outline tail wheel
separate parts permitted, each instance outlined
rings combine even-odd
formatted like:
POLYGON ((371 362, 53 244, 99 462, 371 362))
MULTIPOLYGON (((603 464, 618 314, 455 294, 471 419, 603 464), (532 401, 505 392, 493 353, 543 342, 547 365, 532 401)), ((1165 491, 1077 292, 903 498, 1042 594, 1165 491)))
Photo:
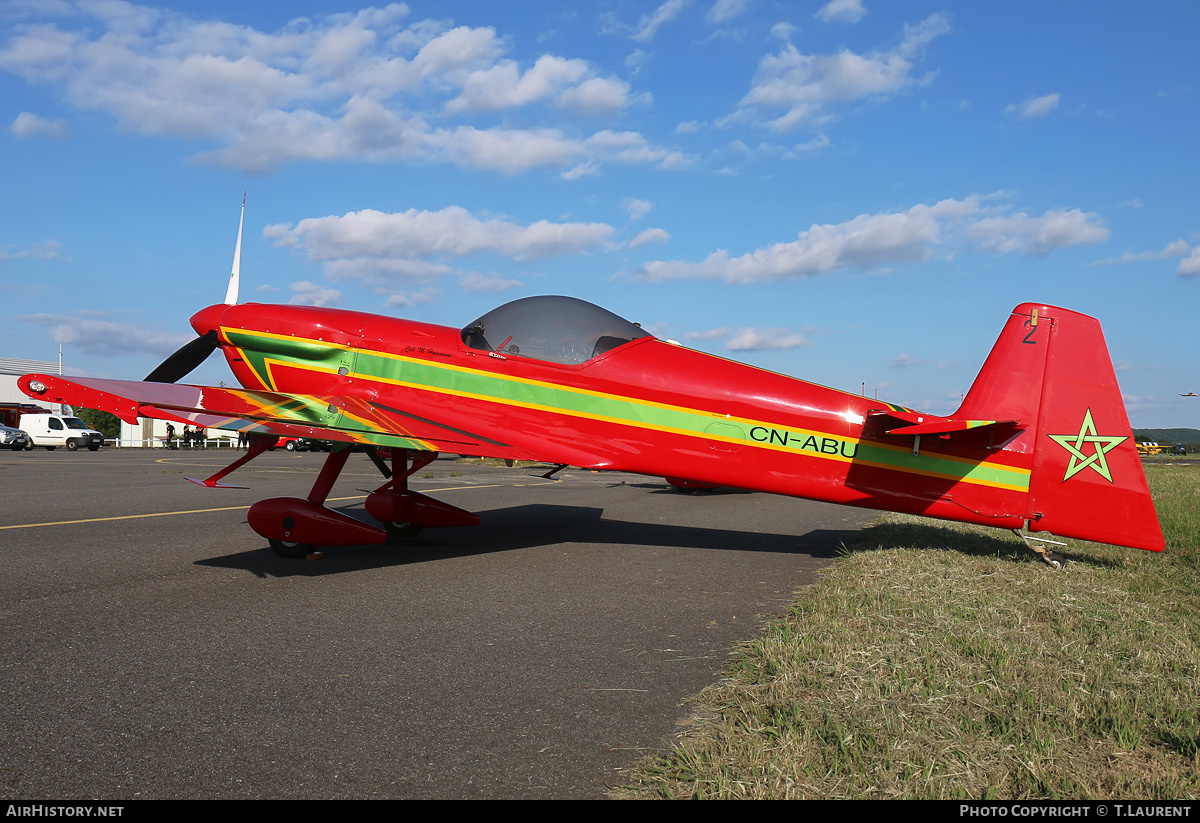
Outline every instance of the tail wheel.
POLYGON ((272 549, 278 556, 291 559, 302 559, 306 557, 315 550, 315 546, 307 543, 293 542, 289 542, 273 539, 269 539, 269 544, 272 549))

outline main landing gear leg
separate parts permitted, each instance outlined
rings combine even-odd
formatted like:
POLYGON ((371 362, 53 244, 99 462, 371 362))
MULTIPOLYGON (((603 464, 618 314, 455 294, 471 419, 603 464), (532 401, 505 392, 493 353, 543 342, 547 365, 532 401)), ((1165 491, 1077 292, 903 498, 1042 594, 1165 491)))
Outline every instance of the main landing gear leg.
POLYGON ((1052 552, 1046 544, 1061 546, 1068 545, 1064 542, 1051 540, 1027 534, 1019 530, 1013 530, 1014 534, 1021 538, 1029 549, 1041 557, 1041 559, 1057 571, 1062 569, 1066 562, 1065 558, 1052 552))
POLYGON ((392 463, 390 471, 376 452, 372 458, 388 480, 368 496, 365 505, 367 512, 385 525, 388 537, 397 539, 415 536, 424 526, 437 527, 475 525, 480 521, 477 515, 409 489, 407 479, 439 457, 437 452, 412 452, 393 449, 391 459, 392 463))

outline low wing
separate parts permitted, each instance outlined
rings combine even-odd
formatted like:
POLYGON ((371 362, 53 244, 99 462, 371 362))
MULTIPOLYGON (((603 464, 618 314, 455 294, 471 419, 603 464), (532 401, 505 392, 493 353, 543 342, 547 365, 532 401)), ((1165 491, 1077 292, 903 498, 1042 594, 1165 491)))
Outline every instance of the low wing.
POLYGON ((18 385, 26 394, 38 399, 111 412, 132 425, 139 416, 229 430, 306 437, 406 449, 467 454, 506 459, 544 459, 545 455, 530 455, 501 440, 464 427, 469 421, 448 420, 444 411, 439 420, 363 398, 331 395, 310 395, 215 387, 32 374, 19 378, 18 385))

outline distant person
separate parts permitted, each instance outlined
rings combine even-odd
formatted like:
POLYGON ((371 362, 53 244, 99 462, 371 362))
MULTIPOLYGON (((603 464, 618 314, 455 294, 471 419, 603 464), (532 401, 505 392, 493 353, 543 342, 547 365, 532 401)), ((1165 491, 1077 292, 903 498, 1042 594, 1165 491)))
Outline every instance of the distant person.
POLYGON ((166 427, 166 433, 165 444, 167 448, 175 448, 172 442, 175 432, 175 427, 169 422, 166 427))

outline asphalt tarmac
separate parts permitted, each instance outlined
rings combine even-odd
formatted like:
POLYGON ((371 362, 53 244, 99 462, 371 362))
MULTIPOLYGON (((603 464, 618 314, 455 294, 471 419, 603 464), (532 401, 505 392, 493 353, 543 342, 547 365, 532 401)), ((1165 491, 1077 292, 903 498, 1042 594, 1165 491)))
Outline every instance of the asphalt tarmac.
MULTIPOLYGON (((97 452, 0 452, 0 550, 3 710, 0 714, 0 791, 6 799, 277 798, 601 798, 632 761, 667 749, 689 713, 687 699, 718 679, 732 649, 788 604, 871 515, 852 509, 732 490, 693 495, 674 492, 660 479, 568 469, 549 482, 530 469, 471 466, 443 457, 413 477, 412 487, 482 515, 474 528, 427 530, 403 546, 333 548, 313 560, 280 559, 244 522, 248 505, 267 496, 306 496, 324 455, 270 452, 227 478, 251 490, 197 488, 183 477, 205 477, 231 460, 232 451, 101 450, 97 452)), ((364 455, 352 455, 328 504, 364 520, 363 498, 383 480, 364 455)))

